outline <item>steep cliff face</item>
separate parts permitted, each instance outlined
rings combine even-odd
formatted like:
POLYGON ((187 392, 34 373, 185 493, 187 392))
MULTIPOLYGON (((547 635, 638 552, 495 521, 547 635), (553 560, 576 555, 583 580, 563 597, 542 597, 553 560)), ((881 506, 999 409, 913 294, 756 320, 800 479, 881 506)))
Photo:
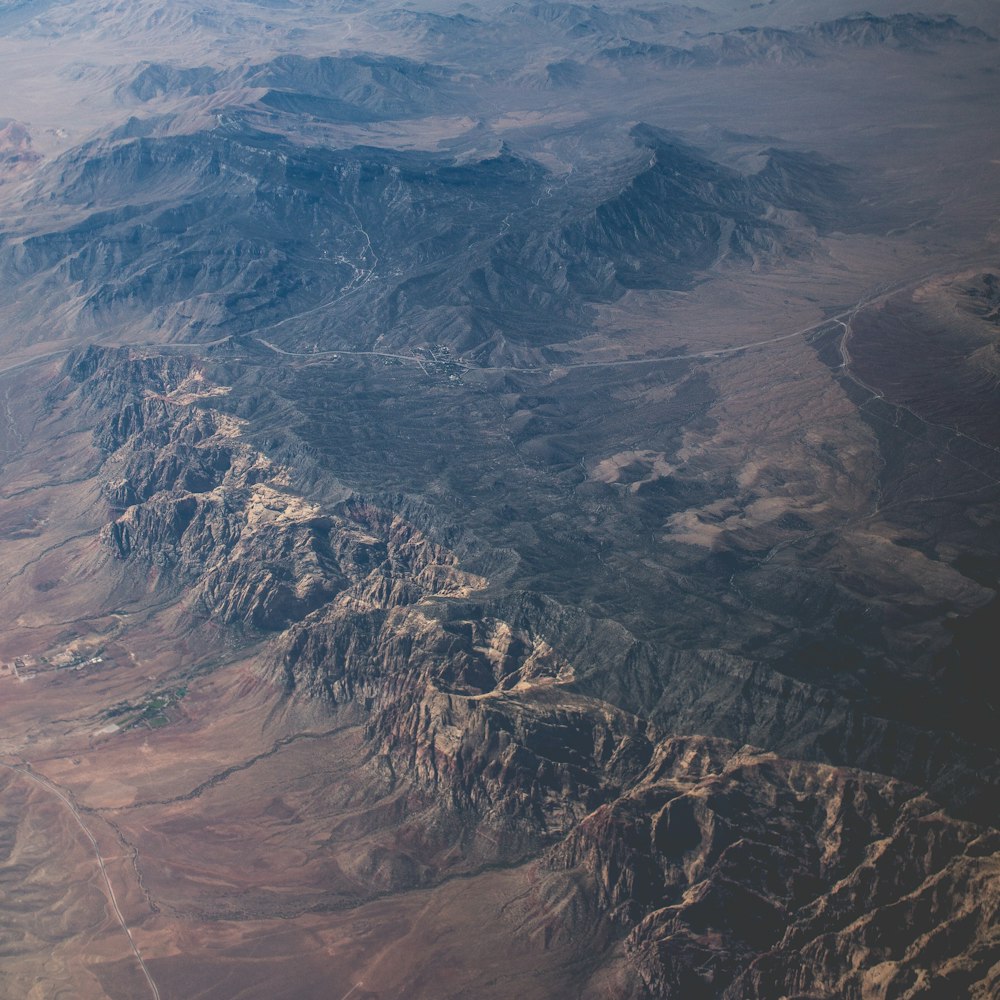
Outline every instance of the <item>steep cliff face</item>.
POLYGON ((484 585, 481 579, 460 570, 456 558, 403 519, 358 499, 323 507, 292 490, 288 471, 242 439, 243 420, 212 407, 212 402, 228 392, 228 387, 209 383, 196 363, 178 358, 149 360, 121 351, 91 351, 69 363, 70 378, 83 382, 83 396, 100 411, 94 437, 106 456, 101 470, 102 486, 116 514, 101 533, 107 548, 126 565, 158 567, 153 586, 169 589, 186 588, 191 613, 261 630, 280 630, 338 599, 342 606, 372 608, 412 604, 427 596, 460 597, 484 585))
POLYGON ((280 642, 274 666, 291 694, 322 699, 338 710, 364 710, 366 737, 373 752, 390 760, 398 772, 434 794, 443 810, 462 814, 464 823, 487 830, 500 858, 516 857, 563 833, 642 768, 649 754, 648 726, 637 718, 572 692, 573 665, 531 630, 486 615, 469 618, 444 613, 435 595, 421 604, 371 608, 354 600, 339 601, 288 630, 280 642))
POLYGON ((990 996, 996 985, 997 918, 1000 902, 996 889, 998 839, 995 832, 950 818, 917 789, 870 773, 792 762, 722 741, 671 738, 655 746, 648 769, 624 796, 593 811, 549 857, 550 865, 584 872, 593 880, 609 915, 629 929, 624 948, 653 996, 669 998, 868 997, 990 996))
POLYGON ((241 419, 218 408, 230 388, 211 382, 200 364, 179 357, 150 359, 126 351, 91 350, 70 360, 67 373, 97 417, 94 436, 104 455, 100 476, 113 516, 100 534, 106 551, 153 594, 182 596, 190 625, 207 619, 241 628, 248 638, 275 635, 264 675, 280 684, 289 699, 324 704, 330 712, 363 721, 370 755, 387 763, 454 825, 487 831, 486 861, 521 859, 565 833, 594 807, 612 797, 645 766, 650 748, 647 724, 604 703, 573 693, 574 667, 533 625, 545 616, 537 610, 507 618, 469 600, 489 582, 462 569, 456 556, 401 515, 355 495, 324 505, 291 490, 287 470, 245 440, 241 419))
POLYGON ((558 920, 530 900, 519 903, 528 922, 549 934, 590 933, 603 949, 617 940, 641 995, 672 1000, 787 996, 875 998, 941 996, 958 989, 983 1000, 994 990, 1000 845, 994 830, 951 814, 915 785, 870 772, 791 759, 741 744, 747 738, 804 758, 823 756, 885 770, 935 788, 966 815, 989 823, 996 763, 988 749, 861 712, 845 696, 778 675, 734 655, 681 652, 666 660, 615 622, 596 620, 537 595, 512 593, 464 567, 455 551, 430 536, 405 509, 351 493, 295 435, 249 433, 247 412, 277 424, 288 418, 254 380, 229 362, 91 348, 70 358, 60 390, 88 412, 102 457, 99 476, 111 514, 101 534, 105 556, 153 596, 182 598, 189 626, 211 618, 244 643, 263 643, 259 670, 288 710, 306 707, 362 729, 365 759, 379 786, 398 790, 386 823, 396 832, 359 852, 352 870, 371 893, 391 892, 537 857, 539 881, 564 901, 558 920), (294 489, 287 464, 292 455, 310 494, 294 489), (732 733, 735 739, 665 736, 682 731, 732 733), (641 697, 647 710, 628 711, 641 697))

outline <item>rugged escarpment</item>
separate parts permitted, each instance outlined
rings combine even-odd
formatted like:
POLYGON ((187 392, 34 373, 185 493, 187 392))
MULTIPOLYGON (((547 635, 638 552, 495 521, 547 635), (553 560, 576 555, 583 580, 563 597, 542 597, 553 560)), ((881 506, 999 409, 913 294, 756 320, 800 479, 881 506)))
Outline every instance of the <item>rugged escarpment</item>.
POLYGON ((997 258, 997 193, 1000 11, 992 0, 961 0, 957 10, 855 12, 853 0, 628 4, 545 0, 481 5, 202 0, 0 0, 0 259, 0 996, 246 1000, 552 1000, 993 1000, 1000 995, 1000 615, 1000 270, 997 258))
POLYGON ((997 832, 951 818, 917 789, 874 774, 789 761, 722 741, 672 738, 656 746, 645 774, 620 798, 593 811, 549 857, 550 866, 587 873, 610 917, 629 929, 624 948, 654 997, 697 998, 964 996, 987 998, 996 987, 997 921, 1000 903, 997 887, 997 832))
MULTIPOLYGON (((519 712, 547 687, 588 702, 599 717, 610 703, 653 720, 660 731, 711 733, 790 754, 886 772, 922 785, 980 819, 988 818, 997 780, 994 755, 945 731, 927 732, 905 717, 896 719, 871 711, 844 692, 776 673, 760 663, 721 651, 678 650, 639 640, 626 629, 523 592, 494 592, 484 601, 468 600, 490 581, 463 568, 457 555, 432 539, 407 516, 344 489, 316 454, 293 436, 273 434, 271 453, 248 431, 248 414, 276 424, 295 418, 250 381, 236 391, 206 373, 206 365, 181 355, 155 357, 93 349, 73 358, 67 371, 96 419, 95 440, 104 454, 100 480, 113 513, 102 534, 107 552, 148 589, 185 591, 189 620, 214 620, 276 637, 270 673, 288 692, 336 707, 363 705, 373 743, 439 783, 443 774, 473 773, 485 760, 475 746, 487 730, 486 714, 519 712), (292 488, 288 462, 297 463, 296 481, 314 483, 309 496, 292 488), (465 728, 478 734, 463 743, 465 728)), ((764 564, 755 579, 778 576, 764 564)), ((245 380, 237 365, 230 375, 245 380)))
MULTIPOLYGON (((514 152, 506 143, 458 158, 424 152, 359 146, 337 149, 302 144, 274 131, 274 115, 337 119, 350 102, 309 93, 330 90, 322 81, 361 74, 356 100, 397 106, 408 101, 391 82, 396 75, 425 90, 431 68, 363 66, 364 60, 286 60, 250 73, 249 92, 232 82, 217 95, 227 128, 161 136, 149 121, 77 148, 52 165, 29 201, 38 217, 37 230, 15 241, 0 233, 0 268, 16 277, 17 295, 0 294, 0 310, 16 319, 22 338, 103 337, 116 332, 153 343, 217 340, 228 333, 264 331, 286 350, 396 348, 438 344, 489 362, 540 359, 544 348, 575 343, 594 328, 593 306, 639 289, 689 290, 720 264, 759 271, 818 252, 818 237, 833 231, 862 233, 878 223, 872 205, 859 212, 849 191, 850 170, 817 154, 769 149, 757 170, 742 172, 717 161, 679 136, 646 124, 632 128, 627 158, 610 177, 566 189, 567 206, 551 205, 549 196, 561 185, 542 162, 514 152), (59 291, 73 304, 45 324, 38 324, 39 302, 59 291), (67 215, 46 220, 47 187, 58 187, 67 215), (264 92, 262 120, 242 98, 264 92), (281 88, 255 86, 273 78, 281 88)), ((154 88, 174 80, 182 92, 208 85, 196 71, 146 67, 138 76, 154 88)), ((440 112, 451 105, 435 89, 440 112)))
POLYGON ((280 642, 274 668, 285 680, 287 691, 321 698, 337 710, 364 710, 366 737, 373 752, 384 756, 402 776, 435 793, 445 811, 458 811, 466 824, 487 830, 500 858, 516 857, 562 833, 641 770, 649 755, 649 727, 638 718, 572 692, 573 665, 536 634, 497 618, 443 616, 435 606, 358 609, 340 601, 289 630, 280 642))
POLYGON ((542 608, 505 618, 469 600, 488 581, 461 568, 454 554, 429 538, 406 518, 355 495, 324 504, 291 490, 287 470, 245 439, 241 419, 218 408, 231 388, 211 381, 200 364, 178 357, 153 359, 121 351, 90 350, 67 363, 69 378, 96 413, 95 439, 104 455, 100 476, 113 516, 101 532, 105 552, 153 595, 182 597, 188 628, 207 619, 239 628, 246 643, 273 636, 265 674, 292 700, 318 703, 345 719, 363 719, 368 751, 377 766, 388 766, 419 793, 421 810, 430 800, 451 827, 485 831, 490 846, 468 860, 509 861, 529 855, 559 836, 638 775, 650 755, 649 726, 638 718, 572 691, 574 665, 539 633, 542 608))
MULTIPOLYGON (((188 628, 210 617, 249 644, 262 644, 259 673, 274 686, 276 711, 307 707, 359 730, 372 786, 396 791, 391 811, 355 821, 370 841, 354 858, 355 897, 439 884, 450 876, 534 861, 538 883, 567 901, 560 933, 585 933, 622 950, 637 997, 720 998, 789 996, 933 996, 958 987, 984 999, 993 987, 999 841, 989 827, 947 812, 919 786, 871 772, 808 762, 816 756, 865 765, 937 787, 954 804, 988 824, 995 777, 991 752, 891 720, 867 717, 847 699, 725 653, 664 654, 611 621, 598 621, 537 595, 498 590, 398 510, 350 492, 305 448, 295 458, 312 492, 295 491, 286 463, 294 444, 275 432, 270 453, 240 414, 278 406, 234 365, 218 362, 93 349, 70 358, 63 388, 91 413, 109 519, 101 534, 105 556, 154 595, 182 597, 188 628), (799 760, 739 744, 744 738, 779 747, 799 760), (642 694, 653 711, 630 711, 612 702, 634 703, 642 694), (735 735, 736 739, 667 736, 682 731, 735 735)), ((557 932, 533 895, 517 904, 526 922, 557 932)))
POLYGON ((459 569, 455 558, 404 520, 360 500, 347 500, 324 508, 293 491, 286 470, 241 438, 242 420, 210 406, 228 387, 208 383, 199 367, 189 360, 134 358, 126 351, 104 353, 93 350, 69 365, 70 378, 84 381, 84 397, 100 411, 94 439, 106 455, 101 474, 104 491, 116 515, 101 533, 107 548, 126 565, 155 566, 155 587, 186 588, 191 612, 262 630, 279 630, 338 598, 343 605, 373 607, 412 604, 427 596, 465 596, 484 582, 459 569))

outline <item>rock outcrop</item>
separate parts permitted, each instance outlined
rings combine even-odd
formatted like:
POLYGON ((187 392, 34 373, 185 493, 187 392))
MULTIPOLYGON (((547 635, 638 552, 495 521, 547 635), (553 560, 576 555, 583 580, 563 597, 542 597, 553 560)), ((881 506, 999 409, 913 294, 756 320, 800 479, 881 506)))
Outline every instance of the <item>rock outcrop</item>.
POLYGON ((917 789, 875 774, 790 761, 750 748, 713 740, 671 738, 655 746, 648 769, 625 795, 594 810, 549 856, 549 865, 587 873, 610 917, 629 929, 624 948, 653 996, 686 1000, 789 997, 990 997, 997 986, 998 838, 996 831, 951 818, 917 789))
MULTIPOLYGON (((321 454, 285 425, 293 408, 232 359, 236 344, 222 345, 216 360, 177 353, 92 348, 72 355, 52 399, 80 407, 93 424, 108 520, 101 533, 104 556, 136 595, 180 601, 184 626, 194 631, 208 620, 227 629, 228 642, 258 647, 258 674, 275 689, 276 713, 304 708, 361 729, 366 773, 394 792, 391 836, 360 847, 350 869, 372 895, 435 884, 451 875, 533 862, 539 882, 562 899, 559 934, 584 933, 620 950, 642 996, 680 1000, 793 997, 911 998, 964 994, 983 1000, 995 992, 1000 841, 993 826, 997 761, 989 746, 865 711, 841 691, 825 689, 724 650, 673 650, 636 638, 627 628, 472 572, 419 504, 360 495, 337 480, 321 454)), ((553 919, 529 899, 519 904, 534 925, 554 934, 553 919)), ((514 575, 516 559, 474 560, 514 575)), ((972 605, 983 587, 969 582, 972 605)))
POLYGON ((101 352, 93 349, 69 364, 70 378, 83 382, 84 396, 101 412, 94 438, 106 456, 101 472, 104 491, 116 515, 101 534, 113 555, 126 564, 158 567, 155 587, 187 589, 190 612, 258 630, 279 631, 337 600, 342 607, 366 609, 414 604, 425 597, 465 597, 485 582, 459 569, 456 558, 403 519, 356 497, 325 508, 292 490, 288 471, 241 438, 245 422, 210 405, 229 390, 211 383, 191 360, 134 358, 128 351, 101 352))

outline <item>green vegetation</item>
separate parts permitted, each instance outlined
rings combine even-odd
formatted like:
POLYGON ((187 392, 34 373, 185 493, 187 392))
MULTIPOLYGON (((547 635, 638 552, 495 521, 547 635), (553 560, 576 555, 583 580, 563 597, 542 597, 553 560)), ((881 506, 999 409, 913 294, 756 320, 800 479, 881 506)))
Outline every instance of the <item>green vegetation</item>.
POLYGON ((123 731, 142 725, 152 728, 160 728, 170 723, 169 709, 178 703, 187 693, 187 685, 153 692, 137 703, 121 702, 104 712, 105 719, 116 720, 123 731))

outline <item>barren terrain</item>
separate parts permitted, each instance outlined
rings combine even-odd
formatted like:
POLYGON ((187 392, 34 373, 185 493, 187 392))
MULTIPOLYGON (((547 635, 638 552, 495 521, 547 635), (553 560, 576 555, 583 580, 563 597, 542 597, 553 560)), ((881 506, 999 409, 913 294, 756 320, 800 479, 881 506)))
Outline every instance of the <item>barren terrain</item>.
POLYGON ((1000 20, 988 2, 918 13, 893 0, 862 16, 843 3, 526 5, 102 4, 0 3, 0 996, 176 1000, 622 997, 637 1000, 995 997, 1000 989, 1000 755, 996 661, 1000 555, 1000 134, 996 120, 1000 20))

